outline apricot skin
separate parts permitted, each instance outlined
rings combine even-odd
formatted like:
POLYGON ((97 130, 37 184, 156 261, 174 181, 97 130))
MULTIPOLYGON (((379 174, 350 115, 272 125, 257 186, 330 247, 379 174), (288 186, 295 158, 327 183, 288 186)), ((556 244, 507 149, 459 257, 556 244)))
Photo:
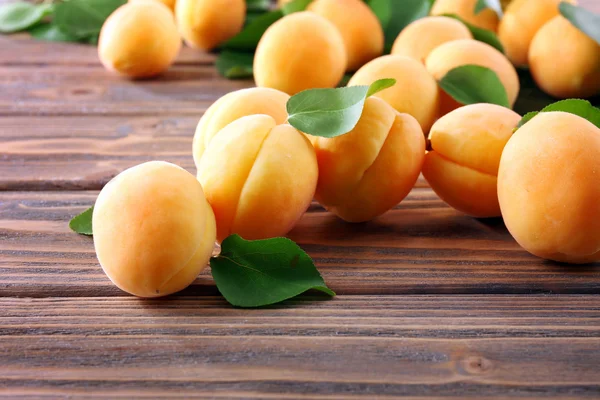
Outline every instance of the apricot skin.
POLYGON ((528 57, 531 74, 540 88, 550 95, 559 98, 588 98, 600 93, 600 45, 576 28, 567 20, 561 16, 557 16, 545 24, 535 35, 530 47, 528 57))
MULTIPOLYGON (((517 98, 520 88, 519 77, 514 67, 506 57, 496 49, 488 44, 473 40, 457 40, 440 45, 431 52, 426 61, 426 67, 430 74, 438 81, 442 79, 449 71, 457 67, 465 65, 479 65, 490 69, 495 72, 505 88, 508 96, 509 104, 513 106, 517 98)), ((441 95, 440 115, 444 115, 461 106, 461 105, 444 92, 441 95)))
POLYGON ((439 100, 439 94, 437 83, 420 62, 408 57, 393 55, 387 55, 371 61, 358 70, 350 80, 347 86, 369 85, 376 80, 386 78, 393 78, 397 80, 395 85, 374 95, 386 101, 399 112, 409 114, 417 119, 424 132, 428 131, 438 114, 439 100))
POLYGON ((467 22, 481 28, 496 32, 498 25, 499 19, 495 11, 488 8, 484 9, 479 13, 475 15, 475 6, 478 0, 436 0, 431 10, 431 15, 455 14, 467 22))
POLYGON ((431 187, 441 199, 456 209, 474 217, 493 217, 501 216, 497 193, 497 176, 501 155, 504 147, 521 118, 518 114, 507 108, 490 104, 475 104, 462 107, 440 118, 433 126, 430 133, 431 150, 426 154, 422 173, 431 187))
POLYGON ((379 21, 371 9, 361 0, 315 0, 309 5, 308 10, 322 16, 334 24, 341 34, 345 45, 347 56, 347 71, 355 71, 367 62, 379 56, 383 53, 384 43, 384 35, 383 30, 379 21))
POLYGON ((172 13, 165 5, 155 1, 147 0, 139 0, 134 2, 127 3, 115 10, 107 19, 102 27, 99 39, 98 50, 99 57, 102 63, 107 69, 132 78, 144 78, 157 75, 166 70, 174 61, 181 47, 181 42, 172 13))
POLYGON ((327 209, 348 222, 361 222, 370 220, 384 213, 399 203, 410 192, 418 177, 422 166, 425 149, 425 141, 423 133, 417 121, 411 115, 398 113, 384 101, 376 97, 368 97, 362 115, 356 127, 349 133, 333 138, 314 137, 312 141, 317 157, 319 168, 319 178, 315 198, 327 209))
POLYGON ((586 263, 600 261, 600 186, 597 181, 600 168, 600 129, 584 119, 574 115, 560 112, 548 112, 539 114, 516 131, 508 143, 501 158, 498 180, 499 201, 506 226, 518 243, 527 251, 542 258, 569 263, 586 263))
POLYGON ((520 66, 527 65, 528 61, 528 53, 531 42, 534 36, 541 27, 547 22, 559 14, 558 6, 562 0, 514 0, 508 6, 503 17, 500 22, 498 30, 498 36, 502 43, 508 58, 512 61, 514 65, 520 66))
POLYGON ((200 120, 197 126, 193 141, 193 155, 196 166, 198 166, 203 153, 211 140, 219 131, 227 125, 235 120, 245 116, 257 114, 264 114, 269 115, 274 118, 277 124, 282 124, 286 122, 288 115, 287 116, 286 104, 290 96, 277 90, 268 88, 248 88, 229 93, 219 99, 208 108, 200 120))
POLYGON ((141 297, 159 297, 180 291, 189 285, 206 266, 214 248, 216 229, 214 215, 204 196, 202 188, 193 175, 177 166, 165 162, 153 161, 130 168, 119 174, 102 189, 96 201, 93 214, 94 244, 99 261, 104 271, 114 284, 126 292, 141 297))
POLYGON ((406 56, 417 60, 424 63, 430 52, 440 45, 450 41, 464 39, 472 39, 472 35, 467 27, 462 23, 455 19, 443 16, 430 16, 415 21, 408 25, 399 35, 396 39, 391 50, 391 54, 406 56))
POLYGON ((190 47, 202 49, 207 51, 212 49, 234 36, 242 30, 244 24, 246 9, 246 4, 245 0, 177 0, 175 7, 175 14, 180 33, 184 40, 190 47))
POLYGON ((347 57, 343 39, 336 27, 326 19, 314 13, 306 11, 291 14, 282 18, 269 27, 260 39, 254 58, 254 77, 257 86, 275 88, 291 95, 306 89, 315 88, 331 88, 336 86, 343 76, 347 63, 347 57))
POLYGON ((214 211, 217 223, 217 239, 221 241, 230 234, 236 233, 248 240, 261 239, 285 235, 295 224, 309 206, 315 192, 318 175, 318 168, 314 150, 308 139, 301 133, 289 125, 278 125, 273 117, 266 115, 251 115, 240 118, 229 124, 213 137, 200 161, 198 168, 198 178, 214 211))

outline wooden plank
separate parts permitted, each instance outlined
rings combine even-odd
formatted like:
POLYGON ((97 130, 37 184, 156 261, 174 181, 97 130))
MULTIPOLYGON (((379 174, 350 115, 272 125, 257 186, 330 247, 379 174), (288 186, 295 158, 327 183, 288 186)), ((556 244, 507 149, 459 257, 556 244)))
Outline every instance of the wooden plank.
POLYGON ((596 296, 342 296, 332 301, 319 301, 309 298, 298 299, 276 307, 256 310, 242 310, 229 307, 220 298, 198 297, 145 301, 132 298, 29 299, 1 298, 0 305, 0 396, 13 399, 19 396, 82 396, 86 398, 127 398, 132 396, 158 398, 353 398, 370 399, 389 396, 452 398, 597 398, 600 394, 600 297, 596 296))
MULTIPOLYGON (((398 208, 371 222, 363 224, 347 224, 314 204, 289 236, 298 243, 312 256, 330 287, 340 294, 535 293, 539 292, 562 293, 600 293, 600 264, 584 266, 568 266, 542 260, 530 255, 516 244, 499 219, 479 220, 462 215, 442 203, 430 189, 415 189, 398 208)), ((68 219, 94 203, 97 192, 0 192, 0 296, 114 296, 122 293, 105 277, 96 260, 92 239, 71 233, 67 225, 68 219)), ((204 295, 218 293, 207 270, 183 293, 204 295)))

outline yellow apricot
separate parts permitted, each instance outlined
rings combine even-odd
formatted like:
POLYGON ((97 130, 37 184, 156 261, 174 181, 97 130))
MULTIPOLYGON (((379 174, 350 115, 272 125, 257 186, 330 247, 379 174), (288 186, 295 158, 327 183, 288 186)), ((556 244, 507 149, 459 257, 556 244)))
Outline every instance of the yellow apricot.
POLYGON ((260 239, 285 235, 295 224, 309 206, 315 191, 318 175, 318 169, 314 149, 306 137, 288 124, 278 125, 273 117, 266 115, 250 115, 238 119, 226 126, 210 141, 198 165, 198 179, 201 183, 207 198, 214 211, 217 223, 217 239, 221 241, 230 234, 236 233, 248 240, 260 239))
POLYGON ((391 50, 391 54, 400 55, 410 57, 424 63, 430 52, 440 45, 450 41, 464 39, 473 39, 469 29, 464 24, 457 20, 449 17, 441 16, 430 16, 415 21, 405 27, 396 39, 391 50))
POLYGON ((559 98, 569 98, 573 97, 584 98, 591 97, 600 93, 600 45, 572 25, 568 20, 561 16, 557 16, 548 22, 536 33, 530 47, 528 57, 531 74, 540 88, 550 95, 559 98))
POLYGON ((559 14, 558 6, 562 0, 514 0, 509 4, 503 17, 500 22, 498 30, 499 39, 501 40, 507 56, 515 65, 519 66, 526 65, 528 61, 528 53, 531 42, 534 36, 541 27, 547 22, 559 14))
MULTIPOLYGON (((514 67, 506 57, 499 51, 493 47, 485 43, 473 40, 457 40, 440 45, 431 52, 426 61, 426 67, 430 74, 438 81, 442 79, 449 71, 457 67, 465 65, 477 65, 489 68, 496 73, 506 90, 508 96, 509 104, 513 106, 518 96, 520 85, 518 75, 514 67)), ((442 90, 440 110, 440 115, 444 115, 453 110, 461 106, 461 105, 444 92, 442 90)))
POLYGON ((373 11, 361 0, 315 0, 309 5, 308 10, 322 16, 334 24, 341 34, 345 45, 347 56, 347 71, 354 71, 359 68, 367 62, 379 56, 383 53, 384 43, 384 34, 380 23, 373 11))
POLYGON ((497 193, 497 176, 501 155, 504 147, 521 118, 518 114, 511 110, 500 106, 489 104, 474 104, 459 108, 439 119, 433 126, 429 136, 431 150, 426 154, 422 173, 431 187, 441 199, 456 209, 469 215, 477 217, 493 217, 501 216, 497 193))
POLYGON ((274 118, 277 124, 282 124, 286 122, 288 117, 286 108, 286 104, 290 96, 278 90, 267 88, 248 88, 229 93, 219 99, 208 108, 200 120, 197 126, 193 141, 193 155, 196 166, 198 166, 201 157, 212 138, 224 127, 235 120, 247 115, 262 114, 269 115, 274 118))
POLYGON ((175 14, 180 33, 186 43, 191 47, 206 50, 210 50, 234 36, 242 30, 245 21, 246 5, 245 0, 177 0, 175 7, 175 14))
POLYGON ((182 290, 194 281, 198 274, 206 267, 214 247, 216 232, 215 218, 204 196, 202 188, 194 176, 177 166, 166 162, 153 161, 141 164, 123 171, 108 183, 101 191, 94 206, 93 219, 94 243, 98 259, 105 273, 116 286, 129 293, 141 297, 153 297, 164 296, 182 290))
POLYGON ((417 121, 409 115, 399 113, 384 101, 373 96, 367 99, 359 122, 351 132, 334 138, 313 137, 312 141, 317 157, 319 168, 319 178, 315 198, 327 209, 346 221, 353 222, 361 222, 370 220, 384 213, 399 203, 410 191, 418 178, 423 162, 425 150, 425 141, 423 133, 417 121))
POLYGON ((174 61, 181 47, 181 42, 172 12, 165 5, 155 1, 147 0, 139 0, 134 2, 127 3, 120 7, 111 14, 103 24, 99 38, 98 51, 99 57, 103 65, 110 70, 132 78, 142 78, 154 76, 166 70, 174 61))
POLYGON ((396 78, 396 84, 389 88, 378 92, 375 96, 385 100, 400 113, 407 113, 417 119, 424 132, 428 131, 438 114, 439 100, 439 94, 437 83, 421 63, 411 58, 395 55, 386 55, 371 61, 358 70, 350 80, 347 86, 368 85, 379 79, 386 78, 396 78))
POLYGON ((598 182, 600 167, 600 129, 581 117, 561 112, 541 113, 517 130, 506 146, 501 159, 498 178, 498 194, 503 217, 509 231, 520 245, 529 252, 540 257, 561 262, 582 263, 600 261, 600 186, 598 182))
POLYGON ((496 32, 499 20, 499 18, 494 10, 487 8, 476 14, 475 13, 475 7, 478 0, 436 0, 431 10, 431 15, 455 14, 467 22, 481 28, 496 32))
POLYGON ((257 86, 274 88, 292 95, 309 88, 334 88, 343 76, 347 63, 347 58, 343 38, 335 26, 326 19, 314 13, 306 11, 291 14, 282 18, 270 26, 260 39, 254 58, 254 77, 257 86))
MULTIPOLYGON (((165 5, 174 12, 175 4, 176 0, 155 0, 153 1, 157 1, 165 5)), ((129 2, 136 1, 140 1, 138 0, 128 0, 129 2)), ((147 1, 145 0, 140 0, 143 1, 147 1)))

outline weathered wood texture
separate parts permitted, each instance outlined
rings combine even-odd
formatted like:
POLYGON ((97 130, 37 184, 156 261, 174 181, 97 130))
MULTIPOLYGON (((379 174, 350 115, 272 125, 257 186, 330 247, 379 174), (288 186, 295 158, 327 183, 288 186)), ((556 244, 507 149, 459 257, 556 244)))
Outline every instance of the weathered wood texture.
POLYGON ((180 298, 146 301, 129 298, 29 299, 0 299, 0 396, 13 399, 19 396, 73 396, 85 398, 149 397, 154 398, 312 398, 317 399, 350 398, 372 399, 378 396, 477 398, 598 398, 600 394, 600 319, 600 305, 596 296, 342 296, 333 301, 297 300, 269 309, 253 310, 231 309, 219 298, 180 298))
MULTIPOLYGON (((363 224, 344 223, 314 204, 289 236, 296 241, 311 255, 330 286, 340 294, 531 293, 537 292, 560 293, 600 293, 600 264, 584 266, 568 266, 541 260, 521 249, 508 233, 500 219, 479 220, 465 216, 448 207, 429 189, 416 189, 398 207, 372 222, 363 224)), ((96 259, 91 238, 79 236, 69 231, 67 220, 95 202, 96 192, 0 192, 0 294, 7 296, 109 296, 122 294, 103 274, 96 259)), ((215 288, 209 274, 205 272, 185 294, 216 294, 215 288)))

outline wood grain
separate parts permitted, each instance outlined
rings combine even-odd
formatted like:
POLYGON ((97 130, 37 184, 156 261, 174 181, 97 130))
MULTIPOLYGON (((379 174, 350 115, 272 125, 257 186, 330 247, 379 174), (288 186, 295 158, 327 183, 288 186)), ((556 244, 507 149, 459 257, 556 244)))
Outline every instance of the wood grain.
POLYGON ((219 298, 199 297, 146 301, 132 298, 28 299, 0 298, 0 395, 9 398, 41 396, 72 396, 90 398, 148 397, 155 398, 370 398, 392 396, 474 398, 597 398, 600 394, 600 318, 599 296, 535 296, 341 296, 331 302, 306 298, 261 310, 242 310, 229 307, 219 298))
MULTIPOLYGON (((600 293, 600 264, 584 266, 567 266, 542 260, 530 255, 514 242, 500 220, 478 220, 460 214, 442 203, 430 189, 416 189, 396 209, 369 223, 361 224, 344 223, 314 204, 289 236, 298 243, 312 256, 328 284, 340 294, 535 293, 600 293)), ((67 224, 69 219, 93 203, 98 192, 0 192, 0 296, 114 296, 122 293, 105 277, 96 260, 92 239, 69 232, 67 224)), ((207 270, 184 294, 217 294, 207 270)))

